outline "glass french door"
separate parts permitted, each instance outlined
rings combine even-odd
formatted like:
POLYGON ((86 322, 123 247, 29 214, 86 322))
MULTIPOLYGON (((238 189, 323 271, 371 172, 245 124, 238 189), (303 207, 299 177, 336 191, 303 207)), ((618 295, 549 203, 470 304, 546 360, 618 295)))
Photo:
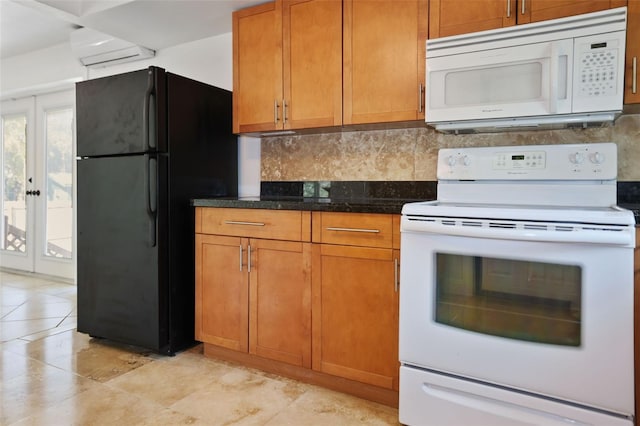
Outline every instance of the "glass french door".
POLYGON ((0 266, 70 279, 74 279, 74 192, 75 160, 74 91, 62 92, 2 102, 2 123, 0 158, 3 168, 1 195, 0 248, 2 252, 0 266))

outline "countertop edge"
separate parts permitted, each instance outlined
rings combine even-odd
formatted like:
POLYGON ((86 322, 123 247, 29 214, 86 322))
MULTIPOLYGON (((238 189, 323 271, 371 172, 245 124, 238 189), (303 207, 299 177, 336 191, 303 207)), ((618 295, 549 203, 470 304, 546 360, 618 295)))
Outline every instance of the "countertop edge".
MULTIPOLYGON (((314 211, 340 212, 395 214, 401 214, 402 206, 407 203, 430 200, 404 199, 382 199, 360 200, 335 200, 323 198, 316 199, 310 198, 291 200, 282 199, 266 200, 261 199, 217 198, 199 198, 191 200, 191 206, 196 207, 233 208, 256 209, 285 210, 314 211)), ((633 212, 636 222, 636 226, 640 227, 640 205, 622 203, 618 205, 633 212)))
POLYGON ((195 207, 235 208, 258 209, 283 210, 315 211, 338 212, 401 214, 403 204, 424 200, 391 200, 390 199, 370 201, 362 200, 340 200, 318 199, 286 200, 251 200, 215 198, 213 199, 193 199, 190 204, 195 207))

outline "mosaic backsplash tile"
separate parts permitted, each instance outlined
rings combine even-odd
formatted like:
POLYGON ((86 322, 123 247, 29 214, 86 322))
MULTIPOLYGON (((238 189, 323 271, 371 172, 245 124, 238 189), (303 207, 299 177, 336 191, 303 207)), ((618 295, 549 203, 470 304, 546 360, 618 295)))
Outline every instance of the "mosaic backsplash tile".
POLYGON ((445 135, 428 128, 362 131, 263 138, 261 145, 261 181, 436 181, 436 168, 438 149, 472 146, 492 146, 615 142, 618 146, 618 181, 640 181, 640 114, 622 116, 612 125, 596 128, 467 135, 445 135))

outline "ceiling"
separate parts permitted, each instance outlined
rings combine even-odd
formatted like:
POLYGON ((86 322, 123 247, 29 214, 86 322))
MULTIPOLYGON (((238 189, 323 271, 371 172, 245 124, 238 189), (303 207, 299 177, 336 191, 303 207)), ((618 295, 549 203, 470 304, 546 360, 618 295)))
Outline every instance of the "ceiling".
POLYGON ((264 2, 266 0, 0 0, 0 59, 27 53, 69 41, 69 33, 80 27, 87 27, 154 50, 162 49, 191 41, 231 32, 231 13, 236 10, 264 2))

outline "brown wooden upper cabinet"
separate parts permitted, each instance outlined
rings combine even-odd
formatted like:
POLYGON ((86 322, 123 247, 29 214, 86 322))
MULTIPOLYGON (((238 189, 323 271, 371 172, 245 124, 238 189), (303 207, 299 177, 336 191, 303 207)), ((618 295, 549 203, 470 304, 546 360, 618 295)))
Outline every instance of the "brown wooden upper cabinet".
POLYGON ((343 5, 344 10, 343 73, 343 91, 344 113, 343 120, 345 125, 371 123, 407 121, 424 119, 425 45, 427 34, 428 0, 344 0, 343 5))
POLYGON ((625 88, 624 102, 627 104, 640 103, 640 8, 640 0, 629 0, 628 5, 628 16, 626 50, 625 88))
POLYGON ((640 0, 472 0, 429 0, 429 38, 435 38, 463 34, 515 25, 535 22, 593 12, 628 5, 624 104, 640 103, 639 61, 640 57, 640 0))
POLYGON ((520 24, 536 22, 608 9, 627 5, 627 0, 475 0, 471 1, 461 0, 431 0, 429 6, 429 38, 435 38, 479 31, 505 27, 520 24))
POLYGON ((233 128, 236 133, 259 132, 340 125, 342 121, 342 57, 341 53, 342 33, 342 5, 340 1, 304 0, 278 0, 272 2, 233 12, 233 128))

